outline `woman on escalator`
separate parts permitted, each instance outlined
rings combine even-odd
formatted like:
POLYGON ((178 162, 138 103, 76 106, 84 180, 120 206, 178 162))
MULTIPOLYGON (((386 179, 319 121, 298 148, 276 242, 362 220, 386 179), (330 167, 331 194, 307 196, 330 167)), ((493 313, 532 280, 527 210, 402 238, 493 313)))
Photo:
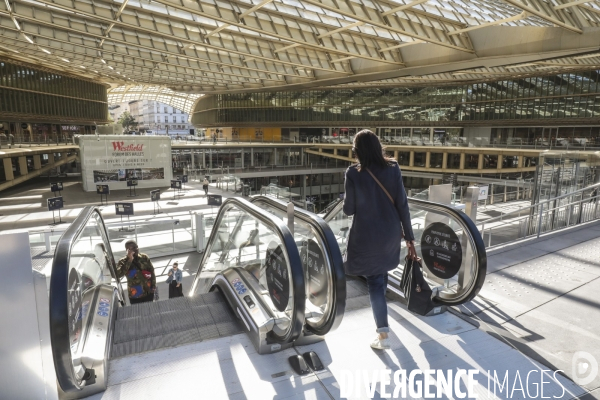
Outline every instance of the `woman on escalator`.
POLYGON ((416 253, 406 193, 403 184, 400 168, 395 160, 386 156, 378 137, 370 130, 362 130, 354 137, 353 150, 357 163, 347 169, 345 177, 345 196, 343 210, 346 215, 354 216, 349 236, 345 264, 346 274, 366 277, 370 300, 377 329, 377 335, 370 346, 375 349, 386 349, 390 348, 388 335, 389 330, 386 300, 385 296, 389 271, 397 267, 400 260, 400 243, 404 237, 408 250, 408 257, 414 260, 418 258, 416 253))

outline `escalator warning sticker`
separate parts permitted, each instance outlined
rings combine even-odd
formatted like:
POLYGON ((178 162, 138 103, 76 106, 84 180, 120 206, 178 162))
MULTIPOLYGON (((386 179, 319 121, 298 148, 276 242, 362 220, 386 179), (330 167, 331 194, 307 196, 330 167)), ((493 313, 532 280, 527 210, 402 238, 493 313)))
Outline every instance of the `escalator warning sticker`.
POLYGON ((244 285, 240 282, 240 280, 236 278, 232 282, 235 289, 239 295, 242 295, 246 293, 247 291, 247 290, 244 285))
POLYGON ((449 279, 455 276, 459 271, 462 265, 463 258, 463 254, 462 246, 458 237, 451 227, 441 222, 435 222, 430 225, 424 230, 421 240, 421 251, 426 267, 430 271, 437 277, 443 279, 449 279))
POLYGON ((108 299, 104 298, 100 298, 97 315, 101 316, 102 317, 108 317, 108 315, 110 308, 110 302, 108 299))

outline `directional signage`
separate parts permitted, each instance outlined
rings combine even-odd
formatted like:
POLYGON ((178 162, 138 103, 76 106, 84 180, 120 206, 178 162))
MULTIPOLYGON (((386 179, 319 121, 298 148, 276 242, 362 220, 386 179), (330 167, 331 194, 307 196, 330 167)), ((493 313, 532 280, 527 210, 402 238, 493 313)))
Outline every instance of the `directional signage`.
POLYGON ((158 190, 154 190, 150 191, 151 201, 156 201, 160 200, 160 190, 156 189, 158 190))
POLYGON ((62 209, 64 205, 63 202, 63 198, 61 197, 53 197, 55 198, 51 198, 47 199, 47 201, 48 211, 52 211, 62 209))
POLYGON ((51 190, 53 193, 56 192, 63 191, 63 183, 61 182, 54 182, 50 184, 51 186, 51 190))
POLYGON ((207 204, 213 206, 221 206, 222 202, 222 196, 220 195, 208 195, 207 198, 207 204))
POLYGON ((127 179, 127 186, 130 187, 137 186, 138 184, 138 180, 135 178, 129 178, 131 179, 127 179))
POLYGON ((486 200, 488 196, 489 186, 487 185, 483 186, 480 186, 479 189, 479 193, 478 200, 486 200))
POLYGON ((182 185, 182 181, 180 180, 171 180, 171 186, 169 186, 173 189, 181 189, 182 185))
POLYGON ((116 202, 115 205, 115 211, 116 215, 124 216, 132 215, 130 216, 134 215, 134 212, 133 203, 122 203, 116 202))
POLYGON ((109 185, 96 185, 96 188, 97 194, 106 195, 110 194, 110 189, 109 185))

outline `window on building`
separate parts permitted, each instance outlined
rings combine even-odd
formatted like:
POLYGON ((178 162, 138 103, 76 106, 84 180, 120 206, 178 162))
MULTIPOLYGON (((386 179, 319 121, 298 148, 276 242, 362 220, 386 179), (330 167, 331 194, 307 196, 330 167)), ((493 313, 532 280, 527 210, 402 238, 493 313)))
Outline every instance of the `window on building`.
POLYGON ((176 120, 176 116, 173 116, 172 119, 173 119, 173 123, 174 123, 178 122, 176 120))
POLYGON ((165 113, 169 112, 167 111, 167 107, 164 107, 164 113, 165 113))
POLYGON ((165 116, 164 118, 164 122, 167 123, 168 123, 168 116, 165 116))

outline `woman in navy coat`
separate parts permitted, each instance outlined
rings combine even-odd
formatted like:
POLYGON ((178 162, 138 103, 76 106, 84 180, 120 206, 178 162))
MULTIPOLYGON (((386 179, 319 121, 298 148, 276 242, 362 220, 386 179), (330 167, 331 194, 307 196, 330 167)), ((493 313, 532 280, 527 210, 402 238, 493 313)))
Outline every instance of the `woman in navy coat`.
POLYGON ((417 259, 406 193, 404 188, 400 169, 396 161, 385 155, 378 137, 370 130, 362 130, 354 137, 353 151, 358 163, 348 167, 345 178, 345 197, 343 211, 347 216, 354 216, 349 234, 345 267, 347 275, 366 276, 370 299, 378 334, 370 346, 376 349, 389 349, 387 305, 385 296, 389 271, 395 269, 400 262, 400 244, 403 237, 408 247, 408 256, 412 259, 417 259), (378 184, 377 180, 384 186, 385 190, 378 184))

